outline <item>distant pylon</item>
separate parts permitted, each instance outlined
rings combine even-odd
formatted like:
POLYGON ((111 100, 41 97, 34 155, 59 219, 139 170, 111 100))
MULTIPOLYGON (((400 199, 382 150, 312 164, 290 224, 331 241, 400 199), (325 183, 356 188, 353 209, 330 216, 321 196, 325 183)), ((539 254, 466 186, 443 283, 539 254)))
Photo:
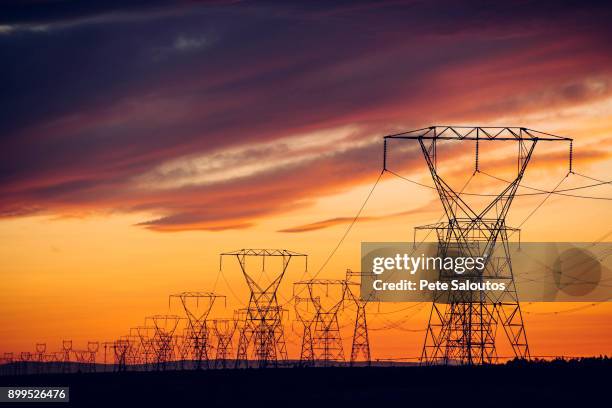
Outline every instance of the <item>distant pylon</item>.
POLYGON ((37 343, 36 345, 37 359, 39 362, 43 362, 44 358, 44 355, 46 351, 46 343, 37 343))
POLYGON ((70 354, 72 350, 72 340, 62 340, 63 362, 63 371, 65 372, 69 372, 71 367, 70 366, 70 354))
POLYGON ((128 352, 126 358, 126 362, 127 366, 133 366, 135 370, 139 368, 136 368, 144 363, 146 368, 145 356, 143 352, 143 348, 141 342, 140 334, 138 332, 138 328, 130 328, 128 335, 122 337, 127 340, 130 344, 128 352))
POLYGON ((88 341, 87 347, 89 354, 88 362, 90 366, 90 368, 89 368, 91 372, 95 372, 96 370, 96 356, 99 349, 99 345, 100 345, 98 341, 88 341))
POLYGON ((116 370, 120 372, 127 371, 127 361, 129 353, 131 348, 131 344, 129 340, 125 338, 122 338, 115 340, 112 347, 114 352, 116 366, 116 370))
POLYGON ((325 366, 329 366, 335 363, 344 361, 344 353, 338 315, 341 309, 344 305, 347 285, 345 280, 319 279, 313 279, 305 281, 296 282, 293 290, 299 294, 305 289, 309 295, 310 301, 315 307, 316 311, 312 328, 312 336, 313 352, 315 361, 320 361, 325 366), (330 297, 330 290, 332 294, 330 297))
POLYGON ((251 292, 248 305, 241 317, 243 321, 239 324, 240 330, 236 363, 236 367, 247 366, 249 361, 248 352, 250 347, 252 351, 252 356, 260 368, 266 367, 270 364, 277 366, 279 360, 284 361, 288 359, 284 337, 283 316, 287 311, 279 305, 277 297, 277 290, 293 257, 306 257, 306 255, 286 250, 270 249, 243 249, 241 250, 221 254, 221 261, 226 256, 236 257, 244 277, 251 292), (250 260, 261 259, 261 271, 257 280, 250 266, 246 264, 250 260), (266 271, 266 261, 270 259, 281 259, 281 265, 272 265, 273 271, 266 271), (267 272, 273 272, 269 276, 267 272))
POLYGON ((44 366, 42 363, 44 362, 44 358, 46 349, 46 343, 37 343, 36 346, 36 361, 39 363, 37 369, 38 373, 42 373, 44 366))
POLYGON ((102 343, 102 345, 104 350, 103 359, 103 364, 104 366, 103 371, 106 372, 108 368, 107 359, 108 350, 114 350, 114 342, 110 341, 106 341, 102 343))
POLYGON ((217 339, 215 362, 216 368, 227 368, 229 362, 232 357, 232 339, 236 330, 237 324, 236 320, 232 319, 216 319, 212 321, 212 326, 214 334, 217 339))
POLYGON ((350 365, 352 366, 361 359, 369 366, 371 365, 371 356, 369 339, 366 314, 366 307, 371 299, 362 299, 359 292, 361 281, 356 282, 352 279, 357 277, 362 278, 365 276, 372 276, 371 272, 357 272, 347 269, 346 274, 347 290, 347 294, 355 304, 356 308, 356 316, 352 344, 350 360, 350 365))
POLYGON ((145 324, 150 323, 155 329, 152 345, 155 353, 156 363, 156 369, 161 370, 166 369, 168 362, 172 360, 173 346, 173 335, 181 319, 181 316, 171 315, 156 315, 145 318, 145 324))
POLYGON ((188 331, 185 333, 186 339, 192 348, 193 356, 197 369, 204 367, 209 368, 209 353, 212 345, 209 341, 209 328, 207 324, 207 319, 217 299, 222 297, 225 301, 225 296, 210 292, 184 292, 170 296, 171 301, 174 298, 179 299, 187 317, 188 325, 188 331))
POLYGON ((133 346, 138 349, 141 356, 140 363, 144 364, 145 371, 150 369, 150 364, 153 363, 155 358, 154 345, 153 345, 155 333, 155 327, 151 326, 139 326, 130 330, 135 331, 138 336, 139 340, 138 346, 133 346))
POLYGON ((190 327, 185 327, 182 332, 183 334, 174 336, 174 346, 176 355, 179 360, 180 368, 183 369, 187 360, 189 360, 191 352, 194 348, 191 344, 190 337, 190 327))
POLYGON ((301 366, 309 367, 314 366, 315 362, 314 348, 313 343, 312 326, 314 325, 317 312, 317 308, 310 297, 301 297, 294 294, 294 301, 295 313, 303 328, 300 355, 300 362, 301 366))

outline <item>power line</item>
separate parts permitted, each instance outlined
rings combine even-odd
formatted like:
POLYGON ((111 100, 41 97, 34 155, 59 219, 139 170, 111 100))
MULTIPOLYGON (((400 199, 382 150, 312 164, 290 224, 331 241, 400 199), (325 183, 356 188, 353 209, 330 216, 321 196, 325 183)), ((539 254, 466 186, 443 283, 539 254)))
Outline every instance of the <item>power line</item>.
MULTIPOLYGON (((532 210, 523 221, 519 224, 517 228, 519 228, 527 222, 535 213, 548 199, 554 192, 564 181, 567 177, 563 177, 560 181, 550 193, 532 210)), ((511 235, 515 233, 513 231, 511 235)))
MULTIPOLYGON (((612 201, 612 197, 602 197, 586 196, 574 194, 565 194, 564 192, 596 187, 601 185, 612 184, 612 181, 607 181, 595 180, 599 183, 564 189, 556 191, 549 191, 528 186, 521 184, 518 186, 536 191, 535 193, 525 193, 515 194, 516 197, 521 196, 534 196, 548 194, 553 194, 570 197, 577 198, 599 200, 612 201)), ((436 190, 436 188, 432 186, 412 180, 386 168, 386 171, 401 179, 419 186, 434 190, 436 190)), ((463 195, 481 197, 497 197, 500 195, 494 194, 490 194, 472 193, 464 192, 463 195)), ((483 171, 478 172, 487 176, 506 183, 510 184, 509 181, 489 174, 483 171)))
MULTIPOLYGON (((384 168, 380 173, 361 206, 341 237, 337 244, 329 254, 323 263, 315 273, 312 277, 312 279, 316 278, 322 271, 327 265, 342 244, 357 221, 380 181, 385 172, 384 168)), ((290 299, 286 302, 289 303, 305 289, 301 288, 303 289, 297 293, 294 293, 290 299)), ((306 272, 302 276, 302 280, 304 279, 306 272)))

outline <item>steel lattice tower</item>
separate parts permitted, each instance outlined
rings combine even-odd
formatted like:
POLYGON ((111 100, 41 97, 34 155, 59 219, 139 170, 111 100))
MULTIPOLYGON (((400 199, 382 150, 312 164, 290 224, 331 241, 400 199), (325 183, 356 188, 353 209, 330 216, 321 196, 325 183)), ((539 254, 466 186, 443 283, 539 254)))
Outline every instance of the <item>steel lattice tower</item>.
POLYGON ((175 298, 179 299, 187 317, 188 327, 184 340, 190 345, 193 354, 193 358, 196 362, 196 368, 201 370, 202 366, 210 368, 209 362, 210 358, 209 353, 212 346, 209 339, 210 335, 210 329, 207 323, 208 317, 217 299, 221 298, 225 299, 225 296, 210 292, 185 292, 175 295, 170 295, 170 299, 175 298))
POLYGON ((350 362, 351 366, 360 359, 366 362, 369 367, 371 364, 371 355, 367 325, 366 310, 367 305, 370 299, 362 299, 359 294, 354 292, 354 290, 358 291, 361 283, 352 281, 352 278, 359 277, 360 279, 366 276, 372 276, 372 274, 367 272, 357 272, 350 270, 346 270, 347 294, 354 303, 356 307, 356 315, 353 336, 351 351, 350 362))
POLYGON ((248 365, 248 349, 252 348, 252 355, 261 369, 271 363, 276 366, 279 360, 285 361, 288 359, 282 322, 285 309, 279 305, 277 297, 277 290, 293 257, 307 257, 306 255, 286 250, 272 249, 244 249, 221 254, 221 262, 224 256, 236 257, 244 277, 250 290, 250 296, 248 305, 241 318, 236 367, 248 365), (283 264, 269 277, 269 282, 263 283, 261 278, 266 273, 266 258, 280 259, 283 264), (247 266, 248 258, 260 258, 262 263, 260 278, 256 279, 247 266))
POLYGON ((312 337, 312 348, 315 361, 320 361, 325 366, 329 366, 336 362, 340 362, 344 361, 344 353, 338 316, 341 309, 343 308, 346 296, 347 284, 345 280, 321 279, 313 279, 294 283, 294 288, 305 288, 299 290, 298 294, 305 289, 309 296, 310 301, 314 306, 316 312, 309 333, 312 337), (332 295, 329 294, 331 289, 332 295))
POLYGON ((73 344, 72 345, 72 340, 62 340, 63 364, 63 371, 65 372, 69 372, 70 370, 70 354, 72 350, 73 344))
POLYGON ((87 345, 87 347, 89 354, 88 362, 90 367, 89 366, 90 371, 95 372, 96 370, 96 357, 97 353, 99 350, 99 342, 95 341, 89 341, 87 345))
POLYGON ((114 341, 113 345, 113 349, 115 358, 116 366, 117 371, 122 372, 127 371, 127 366, 128 354, 130 353, 131 345, 130 341, 124 338, 121 338, 114 341))
POLYGON ((185 362, 188 361, 195 348, 192 343, 192 339, 191 332, 189 325, 188 325, 182 329, 182 335, 173 335, 175 354, 179 361, 179 365, 182 370, 185 366, 185 362))
POLYGON ((181 320, 181 316, 171 315, 157 315, 145 318, 145 326, 150 326, 146 324, 150 321, 155 330, 152 343, 154 354, 155 352, 156 366, 157 370, 165 369, 168 362, 172 360, 173 356, 174 346, 173 339, 174 333, 178 325, 181 320))
MULTIPOLYGON (((496 330, 500 323, 512 347, 515 356, 519 358, 529 358, 530 354, 522 315, 514 281, 509 245, 509 234, 519 230, 506 226, 506 216, 537 143, 541 141, 564 141, 570 143, 570 173, 571 169, 571 139, 548 134, 524 128, 497 127, 497 128, 435 126, 385 137, 385 170, 386 166, 387 141, 394 139, 405 139, 417 141, 422 151, 445 212, 447 221, 416 228, 432 230, 438 235, 438 257, 483 257, 485 264, 484 270, 464 273, 460 278, 479 283, 487 279, 505 280, 507 289, 500 294, 489 291, 439 291, 435 292, 421 358, 421 364, 455 363, 466 364, 487 364, 497 362, 496 343, 496 330), (518 144, 517 174, 500 193, 480 211, 475 210, 437 173, 437 142, 444 140, 474 141, 476 151, 475 173, 479 171, 479 144, 486 141, 512 141, 518 144), (503 257, 493 257, 496 246, 503 247, 503 257)), ((449 282, 457 277, 453 270, 447 271, 441 269, 438 280, 449 282)))
MULTIPOLYGON (((315 320, 317 309, 314 302, 308 297, 301 297, 294 295, 294 306, 297 319, 299 320, 303 327, 301 348, 300 351, 300 364, 306 367, 310 367, 314 366, 315 362, 314 348, 313 341, 312 330, 315 320)), ((318 303, 318 299, 314 300, 318 303)))
POLYGON ((217 340, 216 354, 215 356, 216 368, 222 368, 224 369, 228 367, 228 363, 232 355, 232 340, 237 327, 237 322, 233 319, 214 319, 212 322, 212 328, 217 340))
POLYGON ((140 363, 143 364, 145 369, 149 369, 149 365, 154 359, 154 347, 153 343, 155 334, 155 328, 151 326, 141 326, 131 329, 131 333, 135 331, 140 341, 134 345, 133 348, 138 350, 137 352, 140 356, 140 363))
POLYGON ((44 358, 44 355, 46 351, 46 343, 38 343, 36 344, 36 348, 37 358, 38 362, 43 362, 44 358))

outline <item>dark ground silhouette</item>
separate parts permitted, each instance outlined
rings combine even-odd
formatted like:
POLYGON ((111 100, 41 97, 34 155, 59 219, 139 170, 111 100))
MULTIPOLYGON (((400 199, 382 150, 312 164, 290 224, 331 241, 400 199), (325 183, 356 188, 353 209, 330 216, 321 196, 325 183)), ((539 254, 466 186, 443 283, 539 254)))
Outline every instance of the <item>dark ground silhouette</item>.
MULTIPOLYGON (((586 359, 573 361, 535 362, 512 362, 505 365, 473 367, 444 366, 432 367, 415 367, 301 368, 143 372, 53 374, 0 377, 0 386, 70 386, 70 405, 87 406, 131 406, 135 407, 158 406, 176 407, 188 404, 200 407, 222 406, 226 407, 243 406, 327 407, 366 406, 378 407, 389 406, 422 407, 439 406, 504 407, 609 406, 611 397, 610 375, 612 366, 611 359, 586 359)), ((39 408, 46 403, 35 403, 39 408)))

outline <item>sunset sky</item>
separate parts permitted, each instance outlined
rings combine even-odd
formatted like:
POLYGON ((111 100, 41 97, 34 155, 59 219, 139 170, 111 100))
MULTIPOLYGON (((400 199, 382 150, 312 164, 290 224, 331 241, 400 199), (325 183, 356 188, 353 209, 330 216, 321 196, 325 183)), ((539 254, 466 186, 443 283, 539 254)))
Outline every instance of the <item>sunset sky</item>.
MULTIPOLYGON (((47 342, 49 351, 59 349, 62 338, 73 339, 76 348, 85 348, 88 340, 110 341, 142 323, 146 315, 168 312, 169 293, 213 289, 227 295, 227 304, 219 303, 212 315, 228 317, 247 300, 247 288, 237 266, 228 261, 219 276, 219 253, 244 248, 284 248, 309 255, 307 275, 300 261, 292 265, 281 288, 281 298, 291 297, 293 282, 318 271, 363 203, 382 168, 383 135, 438 124, 525 127, 574 138, 574 171, 604 180, 612 179, 612 8, 604 3, 543 1, 491 2, 305 2, 301 5, 251 1, 184 2, 98 1, 70 4, 66 1, 13 1, 0 10, 0 288, 0 352, 33 350, 35 342, 47 342)), ((412 241, 413 227, 437 221, 443 213, 435 192, 384 173, 355 226, 319 276, 342 279, 345 269, 359 270, 362 241, 412 241)), ((551 313, 576 308, 577 304, 524 304, 527 331, 533 355, 612 355, 612 304, 606 303, 561 314, 551 313)), ((612 241, 611 201, 552 196, 522 227, 522 241, 612 241)), ((420 355, 429 305, 389 304, 371 307, 371 339, 374 358, 400 358, 420 355)), ((524 185, 551 190, 568 172, 568 145, 537 145, 524 185)), ((440 169, 459 189, 474 171, 474 145, 467 142, 440 147, 440 169)), ((418 146, 405 143, 390 146, 389 168, 407 178, 433 185, 418 146)), ((509 179, 516 167, 516 146, 482 146, 480 165, 488 173, 509 179)), ((541 195, 516 198, 507 223, 518 226, 543 199, 541 195)), ((504 185, 478 173, 466 191, 494 193, 504 185)), ((291 357, 297 356, 299 324, 286 323, 291 357)), ((597 197, 612 197, 612 185, 603 185, 580 193, 597 197)), ((568 175, 562 188, 594 184, 580 175, 568 175)), ((352 315, 344 314, 347 351, 352 315)))

